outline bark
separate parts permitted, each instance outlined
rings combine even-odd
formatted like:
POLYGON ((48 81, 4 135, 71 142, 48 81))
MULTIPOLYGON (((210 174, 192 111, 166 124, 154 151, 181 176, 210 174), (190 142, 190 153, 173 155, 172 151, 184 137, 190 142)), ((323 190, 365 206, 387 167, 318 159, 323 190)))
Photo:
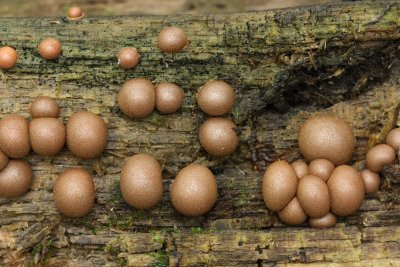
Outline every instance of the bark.
POLYGON ((11 200, 0 198, 0 264, 7 265, 36 263, 56 266, 118 265, 145 266, 233 266, 294 265, 330 263, 337 266, 399 265, 400 237, 399 161, 384 168, 380 192, 367 196, 360 211, 351 217, 339 218, 337 227, 326 230, 314 230, 304 227, 288 227, 279 222, 276 215, 265 208, 261 193, 262 172, 269 162, 279 159, 294 160, 301 157, 296 142, 299 126, 309 117, 317 113, 334 113, 348 121, 354 129, 357 139, 357 148, 351 163, 361 169, 367 148, 383 141, 387 132, 400 123, 399 63, 398 59, 400 2, 396 1, 313 6, 289 9, 224 15, 200 15, 113 17, 94 17, 72 22, 64 18, 0 18, 1 42, 16 47, 21 59, 15 69, 1 72, 0 99, 2 116, 16 112, 28 117, 28 104, 39 95, 48 95, 56 98, 60 104, 64 123, 73 112, 85 109, 101 115, 109 125, 109 141, 107 149, 97 160, 78 160, 66 149, 56 157, 40 157, 32 153, 27 159, 33 166, 35 177, 31 191, 23 197, 11 200), (229 115, 239 126, 240 146, 232 156, 220 159, 208 156, 198 143, 197 130, 206 117, 196 106, 196 89, 210 79, 222 79, 233 85, 238 95, 237 105, 229 115), (123 115, 116 106, 116 94, 124 81, 133 77, 146 77, 156 82, 166 81, 178 83, 185 91, 185 103, 180 111, 171 115, 162 115, 156 112, 146 119, 134 120, 123 115), (171 182, 178 170, 191 162, 200 162, 210 167, 217 176, 219 188, 219 198, 212 212, 198 218, 187 218, 176 213, 170 204, 168 191, 171 182), (156 208, 146 211, 138 211, 125 204, 119 191, 119 173, 125 158, 139 152, 151 153, 162 163, 165 190, 162 202, 156 208), (70 219, 60 215, 55 208, 52 196, 53 182, 63 170, 71 166, 82 166, 94 175, 97 194, 95 207, 89 215, 81 219, 70 219), (160 53, 156 46, 156 34, 166 25, 178 25, 186 30, 191 42, 185 51, 173 55, 160 53), (41 39, 54 35, 62 42, 63 54, 57 61, 46 61, 40 58, 36 48, 41 39), (134 70, 124 71, 117 66, 116 53, 123 46, 136 46, 142 55, 140 65, 134 70))
POLYGON ((160 0, 145 1, 137 0, 79 0, 72 3, 68 0, 38 0, 34 1, 26 0, 1 0, 2 4, 0 8, 1 15, 9 17, 14 16, 22 17, 31 16, 56 16, 65 15, 69 7, 73 4, 77 4, 90 16, 130 15, 141 14, 162 15, 190 13, 190 14, 211 13, 242 12, 247 11, 262 10, 274 8, 280 8, 301 5, 307 5, 334 2, 342 2, 342 0, 288 0, 284 1, 270 0, 267 1, 263 0, 170 0, 166 1, 160 0))

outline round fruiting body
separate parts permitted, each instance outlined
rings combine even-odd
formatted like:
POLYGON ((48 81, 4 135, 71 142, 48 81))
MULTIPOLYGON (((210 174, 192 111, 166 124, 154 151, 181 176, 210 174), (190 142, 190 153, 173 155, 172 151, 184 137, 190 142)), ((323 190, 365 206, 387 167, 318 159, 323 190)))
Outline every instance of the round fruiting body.
POLYGON ((331 213, 329 213, 324 216, 320 218, 309 218, 308 222, 311 227, 316 228, 329 228, 335 226, 337 220, 335 215, 331 213))
POLYGON ((161 200, 163 192, 162 171, 159 163, 153 156, 146 154, 136 154, 125 161, 124 165, 121 172, 120 183, 120 187, 123 198, 129 205, 138 209, 148 209, 154 207, 161 200))
POLYGON ((309 165, 309 173, 320 178, 324 181, 328 181, 329 178, 335 168, 334 164, 328 160, 324 159, 316 159, 312 161, 311 161, 309 165))
POLYGON ((373 147, 368 151, 366 155, 365 164, 366 168, 373 172, 377 173, 383 170, 383 167, 388 164, 392 164, 395 161, 396 157, 396 153, 393 147, 390 146, 386 144, 380 144, 373 147))
POLYGON ((76 20, 81 19, 84 15, 83 11, 77 6, 73 6, 69 8, 67 14, 68 19, 72 20, 76 20))
POLYGON ((181 214, 192 217, 200 216, 211 210, 217 200, 218 194, 217 184, 214 174, 206 167, 199 164, 192 164, 179 171, 171 186, 170 191, 171 201, 174 208, 181 214))
POLYGON ((223 81, 211 80, 205 84, 198 90, 197 97, 197 103, 200 109, 207 114, 213 116, 219 116, 224 115, 230 111, 234 105, 236 101, 236 95, 234 89, 230 85, 223 81))
POLYGON ((42 97, 37 97, 30 105, 30 111, 32 118, 38 118, 45 117, 58 118, 60 113, 60 108, 56 101, 52 98, 47 96, 40 96, 42 97))
POLYGON ((285 208, 278 213, 280 220, 287 224, 292 225, 297 225, 301 224, 305 222, 307 218, 306 214, 302 208, 297 198, 295 196, 285 207, 285 208))
POLYGON ((119 107, 123 113, 130 117, 137 118, 142 118, 146 117, 152 113, 154 109, 155 105, 155 88, 151 81, 147 79, 143 78, 135 78, 129 80, 124 83, 118 94, 118 103, 119 107))
POLYGON ((22 160, 9 160, 8 164, 6 165, 4 169, 0 171, 0 196, 10 198, 19 197, 23 195, 30 189, 33 179, 33 174, 31 166, 26 161, 22 160))
POLYGON ((302 208, 307 215, 314 218, 324 217, 330 210, 330 199, 328 187, 326 183, 321 179, 313 175, 307 175, 300 180, 297 189, 297 198, 302 208))
POLYGON ((91 211, 95 200, 95 185, 92 176, 85 170, 81 168, 70 168, 63 172, 56 181, 53 188, 53 196, 57 209, 68 217, 83 217, 91 211))
POLYGON ((178 86, 175 84, 167 82, 165 82, 157 85, 155 89, 156 89, 156 103, 155 103, 157 110, 158 110, 162 113, 166 114, 176 112, 181 106, 183 102, 184 98, 184 93, 182 89, 178 86))
POLYGON ((395 128, 390 131, 386 137, 386 144, 390 145, 392 147, 398 152, 400 149, 400 128, 395 128))
POLYGON ((350 166, 346 165, 342 165, 335 168, 330 177, 328 181, 328 185, 330 197, 331 212, 339 216, 347 216, 352 214, 356 212, 361 206, 363 202, 365 191, 364 183, 361 177, 359 172, 354 168, 350 166))
POLYGON ((302 160, 299 160, 292 162, 291 165, 297 176, 300 179, 309 174, 309 168, 307 164, 307 163, 302 160))
POLYGON ((264 174, 262 184, 263 197, 265 204, 267 208, 273 211, 280 211, 295 197, 299 180, 295 172, 289 163, 285 161, 276 161, 268 166, 264 174))
POLYGON ((79 111, 81 112, 74 113, 69 119, 66 125, 66 142, 69 149, 74 155, 80 158, 85 159, 89 159, 97 157, 103 152, 107 145, 108 132, 106 123, 104 121, 101 117, 93 113, 86 111, 79 111))
POLYGON ((374 193, 378 191, 380 186, 380 177, 378 173, 375 173, 367 169, 365 169, 361 171, 360 174, 363 180, 365 188, 365 192, 368 193, 374 193))
POLYGON ((11 114, 6 116, 0 120, 0 148, 8 157, 13 158, 20 158, 24 157, 28 155, 31 148, 29 137, 29 125, 27 120, 21 116, 17 114, 11 114))
POLYGON ((239 139, 237 135, 235 130, 236 126, 231 120, 224 118, 210 118, 204 122, 201 126, 199 130, 199 140, 202 147, 210 154, 217 157, 221 157, 229 155, 233 153, 236 149, 239 143, 239 139))
POLYGON ((60 56, 61 52, 61 43, 56 39, 51 37, 44 40, 39 44, 38 49, 39 54, 45 59, 49 60, 53 60, 58 58, 60 56))
POLYGON ((355 146, 355 137, 352 129, 347 122, 334 116, 326 115, 317 115, 307 120, 302 126, 299 133, 298 142, 300 150, 304 157, 309 161, 316 159, 327 159, 337 166, 346 163, 351 159, 355 146))
POLYGON ((39 155, 46 156, 54 156, 59 153, 62 149, 65 143, 66 137, 66 132, 64 124, 56 118, 37 118, 32 120, 29 125, 29 132, 31 145, 34 152, 39 155))
POLYGON ((158 34, 157 43, 158 48, 163 52, 170 53, 175 53, 180 51, 187 46, 188 40, 187 41, 187 36, 184 30, 180 28, 176 27, 169 27, 165 28, 158 34))
POLYGON ((11 47, 7 46, 4 46, 0 48, 0 68, 3 69, 7 70, 13 68, 16 64, 18 60, 18 55, 15 49, 11 47))
POLYGON ((118 55, 117 54, 118 62, 119 66, 120 66, 125 69, 131 69, 137 66, 139 62, 140 58, 140 55, 137 49, 135 48, 130 47, 120 48, 118 55))

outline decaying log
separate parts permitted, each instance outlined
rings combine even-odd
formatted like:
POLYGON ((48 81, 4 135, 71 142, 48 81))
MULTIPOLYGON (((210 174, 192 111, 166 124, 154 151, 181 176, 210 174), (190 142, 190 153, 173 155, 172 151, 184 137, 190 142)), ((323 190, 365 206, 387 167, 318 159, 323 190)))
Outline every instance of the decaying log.
POLYGON ((313 6, 289 9, 224 15, 199 15, 119 17, 87 17, 78 21, 69 21, 65 18, 0 18, 0 43, 14 46, 20 54, 20 61, 15 69, 1 72, 0 95, 1 116, 16 112, 28 117, 28 105, 36 96, 49 95, 59 100, 63 122, 74 112, 85 109, 101 115, 108 123, 110 137, 106 152, 95 160, 78 160, 66 149, 56 157, 40 157, 32 153, 27 159, 33 166, 35 177, 31 191, 23 197, 11 200, 0 198, 0 265, 48 264, 54 266, 124 265, 139 266, 233 266, 294 265, 330 263, 334 266, 400 265, 400 231, 399 162, 386 167, 382 176, 382 187, 378 193, 368 196, 359 212, 352 216, 339 219, 337 227, 325 230, 314 230, 304 227, 288 227, 279 222, 276 215, 265 208, 260 189, 262 172, 269 163, 278 159, 294 160, 301 157, 296 142, 299 125, 315 113, 334 113, 351 123, 357 138, 357 148, 351 163, 361 169, 367 148, 382 141, 389 130, 400 123, 400 88, 399 72, 400 4, 397 0, 379 2, 313 6), (240 146, 233 156, 220 159, 208 156, 198 143, 197 130, 206 117, 196 106, 196 89, 210 79, 222 79, 233 85, 238 95, 237 105, 229 115, 239 126, 240 146), (171 115, 162 115, 156 112, 146 119, 134 120, 123 115, 116 106, 116 94, 123 82, 131 77, 147 77, 156 82, 166 81, 175 82, 185 90, 185 103, 180 111, 171 115), (213 210, 204 217, 188 218, 177 214, 171 206, 168 193, 170 184, 178 170, 191 162, 200 162, 210 167, 218 178, 219 198, 213 210), (155 209, 140 211, 130 208, 122 199, 119 189, 119 172, 125 158, 137 152, 151 153, 162 163, 165 190, 162 202, 155 209), (69 166, 82 166, 91 172, 95 179, 97 194, 94 210, 83 219, 68 219, 56 211, 52 197, 52 187, 58 175, 69 166), (190 40, 188 48, 180 54, 163 54, 156 48, 156 35, 166 25, 178 25, 186 30, 190 40), (36 48, 40 40, 54 35, 62 41, 63 54, 57 61, 44 61, 38 54, 36 48), (127 71, 119 68, 115 56, 119 48, 125 46, 137 46, 142 56, 137 69, 127 71))

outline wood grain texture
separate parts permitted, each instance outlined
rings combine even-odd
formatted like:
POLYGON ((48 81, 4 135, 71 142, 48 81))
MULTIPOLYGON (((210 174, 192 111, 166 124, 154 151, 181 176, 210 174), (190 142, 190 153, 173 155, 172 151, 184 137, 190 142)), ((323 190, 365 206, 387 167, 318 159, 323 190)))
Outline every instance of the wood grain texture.
POLYGON ((89 16, 131 15, 145 14, 154 15, 193 14, 239 12, 261 10, 276 8, 290 7, 294 6, 338 2, 342 2, 342 0, 288 0, 284 1, 268 0, 167 0, 154 0, 150 1, 134 0, 79 0, 75 1, 65 0, 37 0, 33 1, 27 0, 1 0, 0 10, 1 16, 14 17, 32 17, 55 16, 65 15, 69 7, 74 4, 79 5, 85 12, 89 16))
POLYGON ((16 112, 28 117, 28 104, 39 95, 51 95, 60 103, 62 120, 66 122, 71 113, 85 109, 101 115, 109 125, 109 144, 102 156, 93 160, 78 160, 66 148, 56 158, 40 157, 31 153, 27 159, 33 166, 35 177, 31 191, 23 197, 11 200, 0 198, 0 264, 7 265, 47 264, 53 266, 98 266, 102 265, 161 266, 256 266, 312 263, 316 264, 329 263, 334 266, 399 264, 400 217, 399 162, 386 167, 382 176, 383 185, 378 193, 368 196, 359 212, 347 218, 339 218, 338 227, 326 230, 311 230, 305 227, 287 227, 278 221, 277 216, 265 208, 260 189, 262 172, 269 163, 278 159, 294 160, 300 157, 296 141, 299 126, 312 114, 332 112, 352 124, 357 138, 357 148, 351 163, 361 169, 367 148, 382 141, 389 130, 400 123, 399 57, 398 52, 400 33, 400 4, 397 0, 383 2, 343 4, 224 15, 197 15, 118 17, 94 17, 72 22, 64 18, 0 18, 0 42, 16 47, 21 59, 15 69, 1 72, 0 95, 1 116, 16 112), (233 85, 238 95, 238 103, 229 115, 239 126, 240 146, 232 156, 225 158, 209 157, 198 143, 198 127, 207 117, 196 107, 196 89, 210 79, 222 79, 233 85), (163 115, 155 112, 146 119, 134 120, 123 115, 116 105, 116 94, 124 81, 134 77, 146 77, 156 82, 175 82, 185 90, 185 101, 182 109, 175 114, 163 115), (171 206, 168 193, 170 184, 177 171, 193 161, 208 165, 218 177, 219 199, 210 214, 197 218, 187 218, 176 213, 171 206), (165 190, 161 204, 148 211, 132 210, 122 199, 119 190, 119 173, 125 158, 140 151, 153 154, 162 164, 165 190), (97 194, 94 210, 83 219, 70 219, 60 215, 55 208, 52 196, 53 182, 63 170, 72 166, 82 166, 94 175, 97 194), (174 55, 161 53, 156 47, 156 35, 166 25, 178 25, 187 31, 191 43, 185 51, 174 55), (63 54, 57 61, 44 61, 38 54, 36 48, 40 40, 54 35, 62 42, 63 54), (137 46, 142 56, 137 69, 126 71, 117 67, 116 52, 123 46, 137 46))

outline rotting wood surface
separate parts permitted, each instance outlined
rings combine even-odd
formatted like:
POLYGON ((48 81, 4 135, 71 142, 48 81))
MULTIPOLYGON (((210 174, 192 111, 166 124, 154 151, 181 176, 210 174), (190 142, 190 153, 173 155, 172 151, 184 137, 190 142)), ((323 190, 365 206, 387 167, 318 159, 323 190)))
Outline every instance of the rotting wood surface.
POLYGON ((368 148, 382 141, 387 132, 396 125, 400 126, 399 110, 400 106, 399 71, 400 4, 396 1, 317 6, 280 10, 223 15, 207 15, 116 17, 97 17, 71 22, 64 18, 0 18, 0 43, 16 47, 21 59, 15 69, 1 72, 0 97, 1 116, 16 112, 28 117, 28 105, 36 96, 49 95, 59 100, 63 122, 74 112, 85 109, 101 115, 107 121, 110 135, 107 151, 96 160, 78 160, 65 149, 57 158, 41 157, 31 154, 27 159, 33 166, 35 177, 31 191, 23 197, 11 200, 0 198, 0 264, 5 265, 27 265, 34 263, 56 266, 125 266, 257 266, 313 263, 317 265, 327 263, 337 266, 400 265, 400 234, 399 163, 387 166, 383 173, 381 191, 366 198, 360 211, 348 218, 340 218, 336 228, 324 230, 284 226, 263 204, 260 188, 262 173, 268 163, 280 159, 294 160, 300 157, 296 141, 299 125, 315 113, 333 112, 352 124, 357 138, 357 148, 351 164, 361 167, 368 148), (222 79, 233 85, 238 95, 237 105, 229 115, 239 126, 240 146, 233 156, 220 159, 210 157, 201 148, 197 139, 197 129, 206 116, 196 107, 196 89, 210 79, 222 79), (166 81, 175 82, 185 90, 185 103, 180 111, 171 115, 161 115, 156 112, 146 119, 132 120, 123 115, 116 106, 116 94, 125 79, 145 76, 156 82, 166 81), (151 153, 162 163, 165 189, 162 203, 147 212, 130 209, 119 193, 119 174, 124 158, 139 152, 151 153), (213 210, 204 217, 187 218, 176 213, 170 203, 168 193, 170 183, 178 170, 192 162, 200 162, 210 167, 218 178, 219 198, 213 210), (70 219, 62 216, 56 211, 52 197, 52 187, 58 175, 69 166, 82 166, 94 175, 97 192, 95 208, 85 219, 70 219), (156 46, 156 34, 166 25, 178 25, 187 31, 191 43, 184 52, 172 55, 160 53, 156 46), (40 40, 53 35, 62 40, 63 56, 55 61, 44 61, 38 54, 36 48, 40 40), (115 55, 122 46, 136 46, 142 55, 140 64, 136 69, 127 71, 118 68, 115 55))

